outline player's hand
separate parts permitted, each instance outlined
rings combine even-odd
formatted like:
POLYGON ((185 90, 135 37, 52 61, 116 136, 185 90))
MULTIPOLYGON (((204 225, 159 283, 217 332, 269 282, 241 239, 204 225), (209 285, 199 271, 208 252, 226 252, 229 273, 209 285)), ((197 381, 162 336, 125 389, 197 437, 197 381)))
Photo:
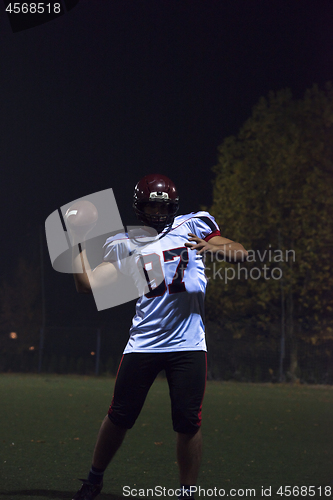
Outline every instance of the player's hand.
POLYGON ((208 242, 202 239, 191 233, 188 234, 189 238, 188 237, 189 242, 184 245, 192 250, 196 250, 198 254, 203 254, 209 252, 213 252, 214 248, 214 246, 208 242), (194 243, 189 243, 192 242, 194 243))
POLYGON ((72 245, 76 245, 79 243, 84 243, 87 239, 88 233, 94 228, 95 224, 96 223, 92 223, 89 227, 85 226, 83 226, 79 227, 79 226, 75 227, 71 226, 68 223, 67 227, 72 237, 72 245))
POLYGON ((95 227, 96 223, 93 223, 89 226, 84 226, 78 227, 80 226, 75 227, 67 225, 68 229, 70 232, 72 236, 74 242, 84 242, 87 238, 88 233, 95 227))

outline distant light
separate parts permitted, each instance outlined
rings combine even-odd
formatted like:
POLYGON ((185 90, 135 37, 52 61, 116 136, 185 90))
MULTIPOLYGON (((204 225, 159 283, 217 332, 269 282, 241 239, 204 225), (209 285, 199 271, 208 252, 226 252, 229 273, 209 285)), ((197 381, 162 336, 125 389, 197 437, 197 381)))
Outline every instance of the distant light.
POLYGON ((9 335, 10 338, 13 339, 17 339, 17 337, 18 337, 16 332, 11 332, 9 335))
POLYGON ((93 351, 90 353, 93 357, 95 354, 95 352, 93 351))
POLYGON ((29 349, 31 351, 35 350, 35 347, 34 346, 30 346, 29 349))

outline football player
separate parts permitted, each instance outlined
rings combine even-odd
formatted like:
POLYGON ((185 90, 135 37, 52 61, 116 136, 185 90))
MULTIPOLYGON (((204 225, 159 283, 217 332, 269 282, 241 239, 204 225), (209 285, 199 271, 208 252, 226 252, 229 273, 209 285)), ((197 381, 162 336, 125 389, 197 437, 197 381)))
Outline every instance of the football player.
MULTIPOLYGON (((88 476, 72 500, 93 500, 102 490, 104 471, 120 446, 128 429, 132 428, 142 408, 148 392, 158 373, 164 369, 169 386, 173 428, 177 435, 177 460, 180 478, 180 498, 190 498, 191 487, 195 486, 199 470, 202 444, 201 425, 201 412, 207 374, 206 347, 204 325, 204 299, 207 281, 204 270, 203 256, 207 253, 232 262, 245 259, 247 253, 242 245, 221 236, 219 228, 212 216, 205 211, 176 216, 179 206, 179 197, 174 183, 164 175, 152 174, 141 179, 135 187, 133 205, 138 219, 146 226, 154 228, 158 235, 154 244, 144 246, 140 252, 136 251, 134 257, 136 264, 140 265, 147 279, 148 291, 138 299, 128 341, 118 370, 112 402, 100 429, 94 451, 92 465, 88 476), (155 272, 158 280, 151 279, 155 272)), ((84 245, 78 246, 73 261, 75 282, 78 292, 89 292, 92 288, 112 284, 116 286, 120 273, 128 273, 127 259, 131 252, 129 234, 108 238, 105 245, 104 262, 94 270, 90 268, 84 245), (84 272, 78 272, 83 262, 84 272)))

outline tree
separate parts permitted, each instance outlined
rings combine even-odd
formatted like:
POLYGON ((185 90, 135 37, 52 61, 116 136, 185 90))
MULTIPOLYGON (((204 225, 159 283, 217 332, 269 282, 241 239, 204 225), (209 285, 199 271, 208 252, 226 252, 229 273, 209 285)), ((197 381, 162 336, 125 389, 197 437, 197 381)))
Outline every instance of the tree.
POLYGON ((333 303, 332 297, 333 277, 331 270, 331 252, 333 241, 332 215, 333 153, 333 87, 328 83, 324 91, 315 86, 306 91, 303 99, 294 100, 289 89, 270 93, 267 99, 262 97, 253 110, 252 116, 244 123, 237 137, 227 137, 219 148, 218 163, 213 169, 216 175, 213 193, 213 204, 210 210, 220 225, 223 235, 244 244, 250 251, 249 261, 236 269, 234 279, 226 280, 232 273, 228 264, 222 262, 219 277, 216 268, 210 270, 211 284, 208 290, 207 304, 209 317, 217 319, 223 317, 224 324, 238 337, 253 335, 256 341, 265 336, 269 339, 278 338, 280 333, 281 303, 281 279, 283 275, 283 293, 286 311, 286 333, 290 350, 290 371, 295 374, 297 367, 297 339, 314 344, 333 339, 332 319, 333 303))

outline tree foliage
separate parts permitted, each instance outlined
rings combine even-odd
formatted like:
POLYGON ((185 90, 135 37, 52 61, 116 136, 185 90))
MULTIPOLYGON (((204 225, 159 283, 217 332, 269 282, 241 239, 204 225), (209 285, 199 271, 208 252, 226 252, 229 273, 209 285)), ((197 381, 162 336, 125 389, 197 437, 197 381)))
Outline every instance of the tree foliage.
POLYGON ((226 281, 225 277, 230 264, 222 263, 219 277, 211 262, 209 274, 211 281, 207 298, 208 314, 214 320, 223 318, 224 324, 233 331, 234 337, 248 335, 251 330, 258 340, 261 334, 269 338, 280 335, 281 309, 283 300, 286 312, 286 331, 290 339, 299 338, 314 344, 329 339, 333 339, 332 318, 333 302, 332 298, 333 280, 331 269, 331 258, 333 239, 332 215, 333 155, 333 87, 328 83, 323 91, 315 85, 306 91, 303 99, 295 100, 289 90, 269 93, 268 98, 261 98, 253 110, 252 116, 244 123, 237 136, 227 137, 219 148, 218 163, 213 169, 216 175, 213 192, 213 204, 210 211, 216 218, 221 228, 221 234, 233 240, 241 242, 250 252, 249 262, 240 265, 248 271, 248 280, 244 270, 238 274, 239 265, 234 279, 226 281), (278 279, 282 269, 283 277, 278 279))

